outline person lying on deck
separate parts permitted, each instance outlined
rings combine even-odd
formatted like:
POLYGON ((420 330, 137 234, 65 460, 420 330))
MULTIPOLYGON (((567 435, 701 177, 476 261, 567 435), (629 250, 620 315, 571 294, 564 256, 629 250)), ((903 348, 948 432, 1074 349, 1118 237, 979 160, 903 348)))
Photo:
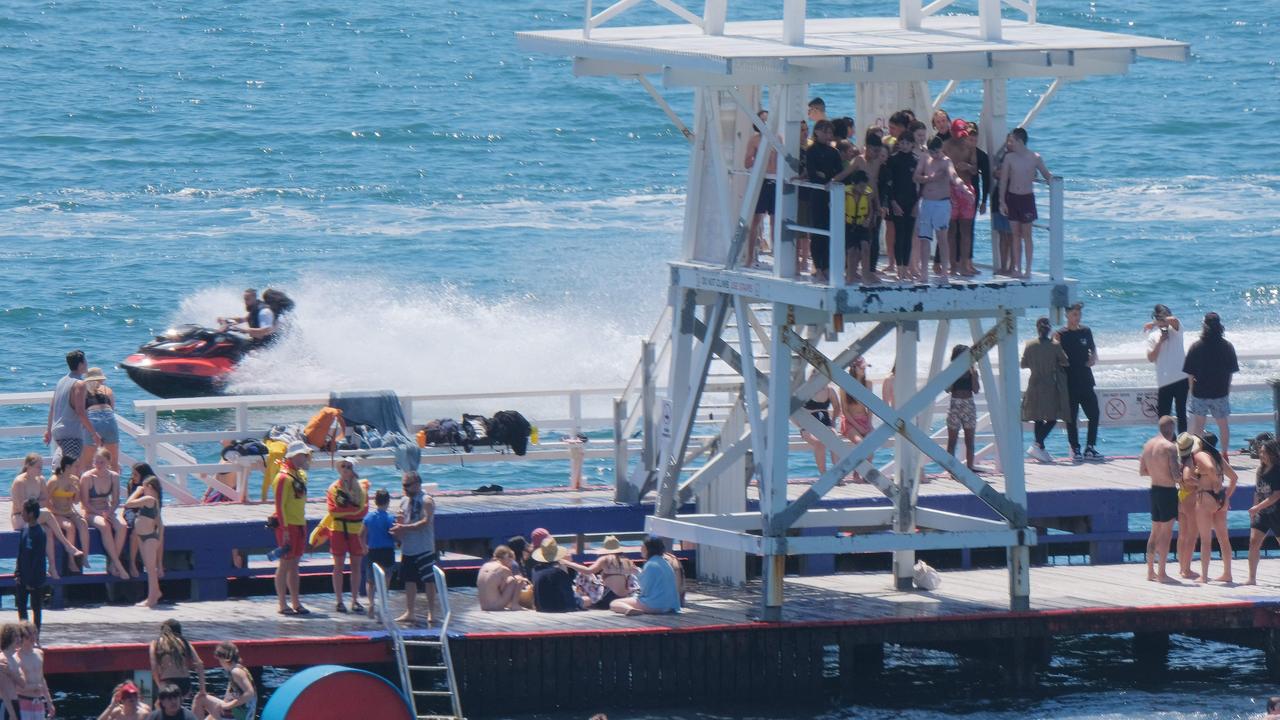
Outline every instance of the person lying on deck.
POLYGON ((665 546, 661 538, 649 538, 644 541, 642 550, 645 560, 639 579, 640 589, 638 595, 619 599, 612 602, 610 609, 623 615, 658 614, 678 612, 680 608, 680 598, 674 571, 665 557, 665 546))
POLYGON ((484 564, 479 571, 476 585, 479 604, 481 609, 487 611, 523 610, 520 601, 521 592, 528 583, 524 578, 514 575, 511 569, 511 564, 515 556, 514 552, 507 545, 499 545, 493 552, 492 559, 484 564))

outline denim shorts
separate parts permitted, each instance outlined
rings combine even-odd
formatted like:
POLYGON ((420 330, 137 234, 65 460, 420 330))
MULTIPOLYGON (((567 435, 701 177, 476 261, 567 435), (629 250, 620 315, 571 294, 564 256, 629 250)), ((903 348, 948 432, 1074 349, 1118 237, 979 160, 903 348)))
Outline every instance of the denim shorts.
POLYGON ((119 444, 119 432, 114 410, 93 410, 87 412, 87 416, 94 429, 101 437, 104 445, 119 444))

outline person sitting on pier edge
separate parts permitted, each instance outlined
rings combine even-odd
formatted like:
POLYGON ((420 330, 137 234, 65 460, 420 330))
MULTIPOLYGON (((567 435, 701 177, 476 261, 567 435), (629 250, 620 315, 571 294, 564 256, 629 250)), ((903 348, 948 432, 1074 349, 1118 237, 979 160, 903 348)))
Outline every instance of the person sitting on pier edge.
POLYGON ((55 580, 61 578, 57 570, 54 542, 61 544, 70 556, 69 563, 78 563, 83 561, 85 553, 77 548, 65 536, 58 521, 43 507, 48 498, 47 483, 41 472, 44 458, 38 453, 29 453, 24 459, 22 471, 13 479, 10 496, 11 506, 11 527, 15 530, 21 530, 25 525, 24 515, 25 501, 34 499, 41 507, 39 522, 45 530, 49 577, 55 580))
POLYGON ((88 463, 81 464, 86 438, 95 446, 101 444, 102 440, 88 417, 86 410, 86 386, 83 379, 88 367, 82 350, 73 350, 65 355, 69 372, 57 382, 50 405, 43 439, 46 445, 53 442, 62 456, 69 457, 76 464, 72 471, 78 474, 88 463))
POLYGON ((515 554, 507 545, 499 545, 492 554, 492 559, 483 564, 478 573, 476 583, 478 602, 481 610, 488 611, 523 610, 520 601, 520 595, 526 583, 523 578, 513 574, 511 567, 515 554))
POLYGON ((359 478, 355 470, 356 462, 351 458, 341 458, 337 463, 339 478, 330 485, 326 493, 327 510, 332 522, 328 537, 333 560, 332 581, 336 602, 336 611, 342 613, 349 611, 343 602, 343 566, 346 556, 350 555, 350 565, 351 611, 363 612, 365 608, 358 601, 363 560, 366 551, 362 539, 364 527, 363 520, 368 512, 367 480, 359 478))
POLYGON ((546 537, 532 555, 534 566, 532 584, 535 610, 539 612, 569 612, 583 609, 582 601, 574 591, 573 583, 570 571, 561 561, 568 557, 569 551, 559 545, 553 537, 546 537))
MULTIPOLYGON (((950 395, 949 407, 945 423, 947 431, 947 448, 948 454, 954 455, 960 432, 963 431, 965 444, 966 464, 969 470, 977 472, 975 457, 975 436, 977 417, 974 395, 982 391, 977 369, 971 366, 968 371, 959 377, 947 390, 950 395)), ((970 350, 968 345, 958 344, 952 348, 951 360, 955 360, 970 350)))
POLYGON ((680 596, 675 573, 665 555, 665 545, 661 538, 650 537, 645 540, 642 549, 645 562, 641 570, 639 580, 639 593, 635 596, 618 599, 611 604, 610 609, 624 615, 677 613, 680 608, 680 596))
POLYGON ((1097 348, 1090 328, 1081 324, 1083 303, 1077 301, 1066 310, 1067 324, 1057 331, 1057 338, 1069 361, 1067 368, 1068 406, 1066 426, 1073 462, 1100 461, 1105 458, 1095 449, 1097 439, 1100 416, 1092 367, 1098 360, 1097 348), (1082 408, 1089 423, 1085 448, 1081 453, 1078 431, 1077 416, 1082 408))
POLYGON ((1159 433, 1145 443, 1140 454, 1139 475, 1151 478, 1150 501, 1152 527, 1148 538, 1146 554, 1147 580, 1165 583, 1177 583, 1166 574, 1166 562, 1175 519, 1177 519, 1179 502, 1177 486, 1182 477, 1181 466, 1175 441, 1175 419, 1166 415, 1158 420, 1159 433))
POLYGON ((201 720, 189 710, 182 706, 183 697, 181 689, 177 685, 167 684, 160 688, 158 692, 156 708, 149 716, 147 720, 201 720))
POLYGON ((36 499, 27 499, 23 506, 23 525, 19 533, 14 578, 15 603, 19 620, 28 621, 28 604, 37 630, 42 626, 42 611, 43 597, 47 582, 46 549, 46 534, 38 519, 42 508, 36 499))
POLYGON ((274 580, 278 603, 278 613, 284 615, 306 615, 311 612, 301 604, 299 563, 307 544, 305 512, 306 508, 308 473, 312 450, 302 441, 293 441, 290 445, 275 482, 274 496, 275 500, 274 525, 277 547, 279 554, 277 571, 274 580), (288 603, 292 595, 292 606, 288 603))
POLYGON ((1158 389, 1157 400, 1157 411, 1160 416, 1175 414, 1178 433, 1186 432, 1188 425, 1186 407, 1189 388, 1188 375, 1182 370, 1185 359, 1183 335, 1180 321, 1165 304, 1156 304, 1152 314, 1153 321, 1144 325, 1144 331, 1148 333, 1146 343, 1146 358, 1154 364, 1158 389))
POLYGON ((1225 329, 1218 314, 1214 312, 1207 312, 1204 317, 1202 331, 1199 339, 1195 341, 1187 352, 1182 370, 1190 376, 1190 398, 1188 410, 1191 417, 1189 429, 1192 434, 1204 437, 1204 430, 1208 415, 1214 416, 1222 440, 1221 451, 1225 458, 1229 453, 1229 417, 1231 412, 1229 399, 1232 375, 1240 370, 1234 345, 1225 339, 1225 329))
POLYGON ((158 637, 149 644, 150 671, 153 681, 153 690, 171 685, 178 688, 183 699, 192 696, 191 673, 196 672, 198 679, 198 692, 204 694, 206 687, 205 669, 193 645, 184 637, 181 622, 171 618, 162 622, 158 637))
POLYGON ((1248 560, 1249 571, 1247 585, 1255 585, 1261 547, 1269 533, 1280 540, 1280 510, 1275 506, 1280 500, 1280 440, 1271 439, 1262 445, 1259 452, 1260 464, 1257 470, 1254 503, 1249 509, 1251 530, 1249 543, 1248 560))
POLYGON ((152 712, 152 708, 140 700, 140 692, 137 686, 131 681, 126 681, 114 687, 109 705, 98 718, 98 720, 146 720, 152 712))
POLYGON ((256 714, 258 696, 250 673, 241 662, 239 650, 235 644, 229 641, 222 641, 215 650, 215 656, 228 679, 224 696, 220 699, 201 692, 197 696, 192 708, 202 720, 252 720, 256 714))
POLYGON ((1067 417, 1068 391, 1065 370, 1069 361, 1060 344, 1051 338, 1051 325, 1048 317, 1041 317, 1036 322, 1037 338, 1026 343, 1021 360, 1021 367, 1031 371, 1027 389, 1022 399, 1021 420, 1034 422, 1034 442, 1028 449, 1028 455, 1042 463, 1053 463, 1053 458, 1045 448, 1045 441, 1059 418, 1067 417))
MULTIPOLYGON (((47 502, 45 507, 54 517, 65 536, 74 540, 78 539, 80 552, 87 554, 90 547, 88 525, 81 513, 75 507, 80 495, 79 479, 73 473, 72 469, 76 462, 64 455, 57 462, 50 477, 47 487, 47 502)), ((87 555, 80 559, 80 571, 88 565, 87 555)), ((73 565, 71 571, 76 571, 73 565)))
POLYGON ((104 553, 108 562, 108 573, 127 580, 130 576, 120 562, 121 549, 126 540, 125 527, 116 514, 119 503, 119 474, 111 469, 111 453, 105 446, 94 452, 93 465, 80 479, 80 501, 88 523, 98 530, 104 553))
POLYGON ((1208 572, 1212 551, 1212 536, 1216 535, 1224 568, 1222 574, 1213 581, 1229 584, 1233 582, 1231 570, 1232 551, 1226 521, 1230 498, 1236 489, 1238 477, 1235 471, 1225 460, 1217 447, 1217 437, 1211 433, 1207 433, 1196 440, 1190 464, 1183 469, 1183 483, 1194 483, 1197 489, 1198 501, 1196 511, 1196 519, 1200 543, 1201 574, 1198 580, 1201 584, 1209 582, 1208 572), (1224 479, 1229 480, 1229 484, 1224 484, 1224 479))
POLYGON ((434 622, 436 594, 434 567, 438 557, 435 544, 434 499, 423 492, 421 477, 415 470, 404 471, 402 478, 403 496, 400 501, 396 522, 390 529, 391 534, 401 543, 401 574, 405 585, 406 609, 396 622, 413 624, 416 620, 416 596, 420 591, 426 594, 426 621, 429 626, 434 622))
POLYGON ((524 587, 520 594, 520 603, 522 607, 532 610, 534 606, 533 590, 531 583, 532 574, 531 569, 531 551, 528 541, 522 536, 517 535, 509 538, 506 544, 514 553, 509 565, 513 575, 522 580, 524 587))
POLYGON ((362 563, 362 567, 367 585, 366 594, 370 602, 368 613, 370 617, 375 617, 375 584, 372 566, 376 564, 390 577, 395 561, 395 539, 389 532, 395 520, 388 511, 390 500, 390 493, 385 489, 380 489, 375 492, 374 499, 375 509, 367 514, 363 520, 363 541, 367 551, 362 563))
MULTIPOLYGON (((832 145, 834 138, 832 123, 826 119, 815 123, 814 130, 815 142, 805 151, 804 158, 805 178, 807 182, 825 186, 843 170, 843 164, 839 153, 832 145)), ((810 225, 815 229, 828 230, 830 223, 830 193, 823 189, 802 188, 801 202, 805 202, 809 210, 810 225)), ((815 271, 815 279, 822 282, 827 280, 830 262, 830 236, 815 233, 810 240, 810 252, 815 271)))
POLYGON ((550 532, 545 528, 539 527, 531 531, 528 544, 528 554, 524 563, 526 577, 532 579, 535 562, 532 557, 532 553, 538 549, 546 538, 551 536, 550 532))

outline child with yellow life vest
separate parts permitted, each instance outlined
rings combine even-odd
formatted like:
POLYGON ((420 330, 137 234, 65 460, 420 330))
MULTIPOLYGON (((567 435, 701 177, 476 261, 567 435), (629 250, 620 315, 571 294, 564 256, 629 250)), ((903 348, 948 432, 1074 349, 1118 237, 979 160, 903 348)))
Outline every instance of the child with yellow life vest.
POLYGON ((355 468, 355 460, 351 458, 339 458, 337 465, 339 478, 330 485, 326 493, 327 513, 312 533, 309 544, 314 548, 328 541, 333 559, 332 581, 336 602, 336 611, 345 613, 349 610, 343 601, 343 573, 346 557, 350 555, 351 589, 351 610, 358 612, 365 611, 358 598, 361 581, 363 558, 366 554, 363 521, 368 511, 369 480, 358 477, 355 468))
POLYGON ((869 177, 863 169, 856 169, 849 175, 849 183, 845 188, 845 203, 846 283, 853 283, 859 276, 857 268, 861 267, 861 279, 863 284, 875 284, 880 282, 871 265, 871 242, 877 242, 878 238, 871 238, 871 229, 879 211, 878 203, 875 194, 869 186, 869 177))

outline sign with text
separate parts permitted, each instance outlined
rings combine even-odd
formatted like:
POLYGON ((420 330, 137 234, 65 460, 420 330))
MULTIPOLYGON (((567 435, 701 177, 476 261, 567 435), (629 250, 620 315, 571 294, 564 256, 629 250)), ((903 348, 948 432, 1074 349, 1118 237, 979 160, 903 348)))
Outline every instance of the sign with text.
POLYGON ((1096 392, 1099 404, 1102 424, 1127 425, 1153 425, 1158 418, 1157 403, 1157 389, 1129 389, 1098 389, 1096 392))

